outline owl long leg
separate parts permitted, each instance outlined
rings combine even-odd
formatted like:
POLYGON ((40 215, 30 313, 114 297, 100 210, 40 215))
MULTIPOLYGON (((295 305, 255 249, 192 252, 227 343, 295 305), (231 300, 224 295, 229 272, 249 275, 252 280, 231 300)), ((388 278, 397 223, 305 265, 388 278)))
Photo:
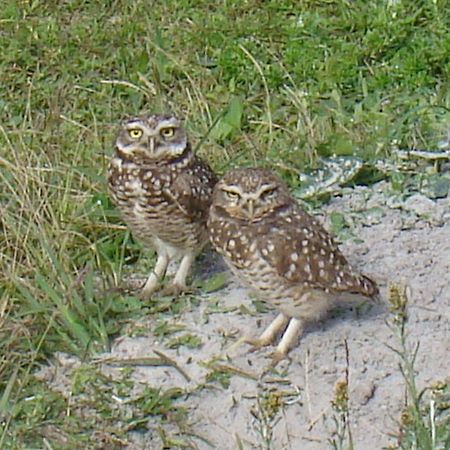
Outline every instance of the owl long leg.
POLYGON ((286 357, 288 353, 290 348, 295 344, 295 342, 302 333, 304 328, 304 322, 301 320, 296 318, 292 318, 278 345, 276 349, 272 354, 271 357, 274 363, 278 362, 286 357))
POLYGON ((141 297, 145 299, 149 298, 158 288, 160 283, 161 278, 163 277, 167 269, 169 262, 169 256, 165 253, 159 253, 157 259, 157 261, 144 286, 141 293, 141 297))
POLYGON ((183 256, 178 269, 172 282, 173 287, 179 291, 177 292, 182 292, 187 290, 186 283, 186 279, 190 271, 190 269, 195 258, 195 253, 188 253, 183 256))
POLYGON ((284 328, 289 321, 289 317, 285 316, 284 314, 280 313, 270 324, 266 329, 261 335, 260 337, 256 339, 246 338, 244 341, 252 345, 256 348, 258 348, 269 345, 273 342, 276 336, 281 329, 284 328))

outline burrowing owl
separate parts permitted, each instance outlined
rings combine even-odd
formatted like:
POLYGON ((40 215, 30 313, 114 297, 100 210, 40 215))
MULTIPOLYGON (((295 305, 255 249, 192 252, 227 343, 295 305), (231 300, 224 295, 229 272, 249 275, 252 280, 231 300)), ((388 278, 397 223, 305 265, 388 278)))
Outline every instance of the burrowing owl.
POLYGON ((209 166, 193 154, 186 133, 179 120, 172 115, 155 115, 147 114, 131 118, 123 122, 116 140, 115 153, 111 160, 109 168, 109 187, 110 195, 133 234, 146 245, 153 247, 157 253, 157 261, 144 286, 141 296, 148 297, 157 289, 170 261, 175 258, 181 258, 181 263, 169 290, 178 293, 186 288, 186 278, 195 257, 207 242, 206 219, 216 178, 209 166))
POLYGON ((285 357, 292 344, 302 332, 305 321, 319 319, 337 301, 346 297, 376 297, 379 290, 373 281, 353 270, 330 236, 318 222, 298 205, 286 186, 276 175, 266 169, 237 169, 226 174, 215 186, 208 222, 208 230, 213 247, 222 255, 234 274, 245 284, 256 291, 267 301, 281 312, 258 339, 248 341, 257 346, 270 345, 279 331, 287 325, 286 330, 273 356, 275 360, 285 357))

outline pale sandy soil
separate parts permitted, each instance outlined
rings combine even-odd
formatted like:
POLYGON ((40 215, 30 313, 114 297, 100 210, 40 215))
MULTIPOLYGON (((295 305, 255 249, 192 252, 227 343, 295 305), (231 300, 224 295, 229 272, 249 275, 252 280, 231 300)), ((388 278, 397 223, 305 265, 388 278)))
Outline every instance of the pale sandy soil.
MULTIPOLYGON (((173 319, 186 325, 186 330, 201 337, 203 345, 199 350, 186 349, 168 350, 151 335, 151 318, 148 319, 149 337, 123 339, 114 346, 113 353, 118 356, 147 355, 152 348, 160 349, 175 359, 195 381, 188 382, 174 369, 142 368, 135 370, 136 380, 154 385, 194 387, 203 382, 209 370, 202 363, 220 355, 229 358, 220 362, 240 369, 255 376, 256 380, 234 375, 227 390, 214 382, 212 389, 201 389, 189 396, 183 403, 190 408, 193 430, 218 449, 237 449, 239 440, 245 449, 267 448, 316 450, 330 448, 328 441, 335 429, 331 405, 336 381, 344 378, 346 369, 345 340, 348 344, 351 429, 356 449, 379 449, 395 441, 390 435, 397 433, 399 415, 405 400, 404 382, 398 368, 398 356, 387 346, 398 346, 393 333, 386 323, 389 314, 386 302, 388 282, 404 282, 410 287, 409 312, 409 342, 411 347, 420 342, 416 364, 418 385, 422 388, 449 375, 450 345, 449 337, 450 295, 450 199, 433 201, 419 195, 410 198, 406 202, 387 200, 382 191, 386 185, 380 184, 377 193, 361 188, 331 202, 325 210, 325 214, 335 211, 343 212, 351 226, 351 231, 362 243, 347 240, 341 247, 352 263, 379 282, 382 293, 382 304, 359 310, 338 311, 322 322, 311 325, 298 346, 290 354, 292 360, 281 364, 276 371, 259 378, 267 364, 267 348, 250 354, 246 345, 231 349, 234 338, 226 336, 249 334, 257 335, 276 313, 272 311, 253 316, 235 311, 207 315, 212 302, 218 301, 219 308, 244 305, 253 310, 252 297, 232 279, 226 288, 202 297, 201 305, 190 312, 173 319), (272 391, 280 391, 283 405, 273 418, 263 421, 264 398, 272 391)), ((137 439, 136 448, 156 449, 160 446, 152 433, 137 439)), ((192 438, 198 449, 212 448, 201 440, 192 438)))
MULTIPOLYGON (((169 349, 151 333, 156 321, 151 317, 143 318, 142 324, 147 331, 140 337, 121 337, 113 343, 112 356, 121 358, 153 356, 152 349, 160 350, 175 360, 191 378, 189 382, 173 367, 136 367, 131 377, 137 382, 163 388, 180 387, 189 392, 179 403, 189 409, 189 428, 193 435, 190 439, 193 448, 204 449, 270 449, 314 450, 332 448, 328 442, 336 428, 331 405, 336 382, 344 378, 347 368, 349 375, 351 429, 356 449, 380 449, 393 442, 405 397, 404 381, 398 368, 399 358, 388 346, 398 346, 392 331, 388 326, 387 284, 391 282, 404 282, 410 287, 408 338, 411 348, 420 341, 416 364, 418 387, 422 388, 449 376, 450 258, 450 198, 434 201, 421 196, 412 197, 405 202, 392 200, 384 195, 385 183, 371 189, 359 188, 331 201, 323 212, 339 211, 345 214, 353 237, 340 246, 352 263, 379 283, 382 295, 382 304, 336 311, 326 320, 310 325, 297 347, 290 352, 291 361, 282 362, 276 370, 260 377, 268 363, 268 348, 249 354, 247 345, 233 346, 237 338, 245 334, 258 335, 275 315, 274 311, 252 314, 247 313, 255 310, 254 298, 232 278, 227 286, 213 293, 201 296, 201 302, 180 315, 166 317, 168 322, 184 324, 183 334, 191 333, 200 337, 203 344, 199 349, 169 349), (217 362, 243 371, 231 377, 228 389, 205 378, 212 369, 204 366, 216 358, 217 362), (269 397, 281 407, 267 408, 269 397), (345 341, 349 352, 349 365, 346 361, 345 341)), ((150 423, 150 432, 132 435, 130 449, 162 449, 156 429, 160 422, 150 423)), ((104 364, 103 369, 111 375, 121 370, 104 364)), ((205 268, 199 260, 198 272, 204 276, 205 268)), ((175 434, 178 430, 165 424, 175 434)))

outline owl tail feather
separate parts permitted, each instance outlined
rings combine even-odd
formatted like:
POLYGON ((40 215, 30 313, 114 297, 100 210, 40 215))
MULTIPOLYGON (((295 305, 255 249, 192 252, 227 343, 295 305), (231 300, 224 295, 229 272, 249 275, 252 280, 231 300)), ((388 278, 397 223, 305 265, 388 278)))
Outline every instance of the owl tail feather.
POLYGON ((370 278, 364 275, 361 275, 362 290, 364 295, 368 297, 372 297, 374 300, 378 301, 380 300, 379 289, 376 283, 370 278))

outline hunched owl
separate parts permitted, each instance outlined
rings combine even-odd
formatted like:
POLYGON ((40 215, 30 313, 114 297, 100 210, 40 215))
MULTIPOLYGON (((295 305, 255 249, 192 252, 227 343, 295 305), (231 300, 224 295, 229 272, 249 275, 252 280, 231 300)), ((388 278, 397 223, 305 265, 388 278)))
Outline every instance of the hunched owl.
POLYGON ((259 338, 246 340, 257 347, 271 344, 280 330, 287 327, 273 355, 275 361, 284 358, 295 341, 302 332, 306 321, 317 320, 337 302, 346 298, 375 298, 378 294, 377 285, 367 277, 360 274, 351 267, 327 231, 311 216, 302 209, 290 194, 287 187, 278 176, 266 169, 253 168, 232 170, 219 180, 215 187, 207 225, 211 243, 240 281, 257 292, 261 297, 281 312, 259 338))
POLYGON ((208 241, 206 226, 207 215, 211 200, 212 191, 217 179, 210 167, 192 152, 185 130, 178 119, 172 115, 161 115, 145 114, 123 121, 115 143, 115 153, 110 161, 108 181, 110 196, 135 237, 157 251, 157 261, 142 290, 142 297, 149 297, 157 290, 171 260, 181 258, 180 265, 168 290, 172 293, 178 293, 186 289, 186 279, 194 259, 208 241))

